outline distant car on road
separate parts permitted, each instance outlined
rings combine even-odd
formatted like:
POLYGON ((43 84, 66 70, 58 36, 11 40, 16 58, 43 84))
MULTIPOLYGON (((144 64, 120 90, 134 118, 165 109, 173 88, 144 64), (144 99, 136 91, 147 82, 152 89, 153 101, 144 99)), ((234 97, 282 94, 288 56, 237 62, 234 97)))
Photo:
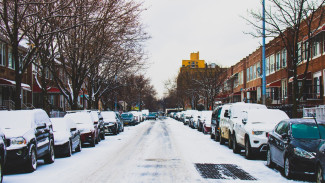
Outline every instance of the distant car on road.
POLYGON ((122 122, 123 120, 124 125, 134 125, 138 123, 138 121, 137 121, 132 113, 122 113, 121 116, 122 122))
POLYGON ((124 130, 124 126, 122 122, 120 120, 115 112, 111 111, 104 111, 100 114, 102 114, 105 128, 105 134, 107 134, 111 133, 115 135, 124 130))
POLYGON ((147 115, 147 120, 151 120, 149 119, 153 120, 152 119, 156 120, 158 116, 158 113, 156 112, 149 112, 148 117, 147 115))
POLYGON ((80 132, 77 128, 77 126, 74 121, 68 118, 51 118, 52 126, 53 124, 54 138, 55 154, 58 155, 63 155, 67 157, 71 156, 73 151, 80 152, 82 148, 81 145, 81 141, 80 132))
POLYGON ((18 165, 24 167, 26 171, 31 172, 35 171, 37 168, 37 159, 44 159, 45 163, 53 163, 55 159, 54 158, 54 140, 53 135, 52 124, 47 114, 44 110, 38 109, 33 110, 7 111, 0 111, 0 127, 5 135, 8 146, 7 147, 7 161, 6 165, 14 167, 18 165))

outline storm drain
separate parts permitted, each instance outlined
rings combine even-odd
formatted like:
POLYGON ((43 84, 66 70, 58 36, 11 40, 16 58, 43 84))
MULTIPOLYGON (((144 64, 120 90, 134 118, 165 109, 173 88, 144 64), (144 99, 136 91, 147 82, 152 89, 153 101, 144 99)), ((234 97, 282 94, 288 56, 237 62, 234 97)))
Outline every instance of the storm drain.
POLYGON ((252 176, 248 173, 240 168, 236 165, 232 164, 195 164, 196 168, 203 178, 210 179, 231 179, 250 180, 258 180, 252 176))

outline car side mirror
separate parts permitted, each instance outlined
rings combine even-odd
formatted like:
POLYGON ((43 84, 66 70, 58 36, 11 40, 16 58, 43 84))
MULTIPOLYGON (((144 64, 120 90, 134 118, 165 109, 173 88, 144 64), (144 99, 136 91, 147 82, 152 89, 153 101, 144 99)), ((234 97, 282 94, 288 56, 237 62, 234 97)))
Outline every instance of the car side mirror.
POLYGON ((229 118, 230 118, 228 110, 226 110, 224 114, 224 117, 229 118))
POLYGON ((247 123, 247 119, 245 117, 243 120, 242 118, 242 122, 245 126, 247 123))
POLYGON ((282 139, 288 139, 289 137, 289 135, 285 133, 284 133, 281 135, 282 139))
POLYGON ((41 129, 46 128, 46 123, 43 123, 43 124, 36 127, 37 130, 41 129))
POLYGON ((76 128, 72 128, 70 129, 71 133, 72 131, 76 131, 78 129, 76 128))

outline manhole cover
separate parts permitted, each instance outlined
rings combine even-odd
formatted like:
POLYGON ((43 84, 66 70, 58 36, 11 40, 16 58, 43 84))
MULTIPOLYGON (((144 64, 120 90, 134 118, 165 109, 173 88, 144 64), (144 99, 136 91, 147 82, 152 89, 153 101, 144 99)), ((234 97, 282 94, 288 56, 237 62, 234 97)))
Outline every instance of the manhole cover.
POLYGON ((252 176, 248 173, 240 168, 236 165, 232 164, 195 164, 196 168, 199 172, 203 178, 210 179, 231 179, 250 180, 258 180, 252 176))

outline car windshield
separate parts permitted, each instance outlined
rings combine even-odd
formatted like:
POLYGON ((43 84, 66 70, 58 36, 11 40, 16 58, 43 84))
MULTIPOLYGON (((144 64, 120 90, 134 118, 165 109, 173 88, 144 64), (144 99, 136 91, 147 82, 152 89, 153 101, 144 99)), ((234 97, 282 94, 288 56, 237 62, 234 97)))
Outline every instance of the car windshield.
POLYGON ((156 113, 149 113, 149 116, 156 116, 156 113))
POLYGON ((32 127, 32 122, 31 124, 32 118, 32 113, 30 113, 23 111, 5 111, 0 113, 1 118, 0 119, 0 128, 9 129, 27 129, 32 127))
POLYGON ((292 124, 292 134, 294 138, 303 139, 318 139, 320 138, 319 133, 320 130, 320 133, 322 137, 322 139, 325 139, 325 124, 320 124, 318 125, 319 127, 319 132, 318 129, 316 124, 292 124))
POLYGON ((124 118, 130 118, 134 115, 130 114, 122 114, 121 117, 124 118))
POLYGON ((54 132, 55 131, 63 131, 67 130, 67 126, 64 118, 59 118, 61 119, 51 119, 52 124, 54 132))

